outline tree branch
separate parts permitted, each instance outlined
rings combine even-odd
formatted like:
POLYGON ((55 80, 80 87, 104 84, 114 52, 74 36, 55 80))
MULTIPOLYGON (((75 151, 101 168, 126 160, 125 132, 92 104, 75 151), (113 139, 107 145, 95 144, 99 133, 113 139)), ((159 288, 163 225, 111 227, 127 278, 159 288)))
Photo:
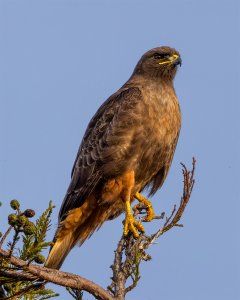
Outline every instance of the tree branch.
POLYGON ((30 281, 34 281, 35 280, 39 278, 35 276, 30 274, 29 273, 24 271, 8 270, 4 270, 0 269, 0 275, 9 278, 14 278, 18 280, 26 281, 26 280, 30 281))
MULTIPOLYGON (((72 288, 73 289, 84 290, 88 292, 93 295, 96 299, 103 300, 113 300, 113 298, 108 291, 104 289, 100 286, 93 282, 80 276, 70 273, 64 272, 57 270, 47 268, 32 264, 28 264, 24 261, 20 259, 13 256, 9 257, 9 253, 0 248, 0 255, 7 260, 12 264, 24 270, 25 272, 21 272, 21 281, 26 276, 25 280, 29 280, 29 274, 26 274, 26 272, 29 273, 37 277, 52 283, 63 286, 72 288)), ((1 271, 1 273, 5 271, 1 271)))
MULTIPOLYGON (((180 220, 184 212, 190 198, 193 187, 195 182, 194 179, 195 166, 196 162, 193 157, 192 164, 192 169, 190 172, 183 163, 182 165, 183 181, 184 182, 183 191, 178 209, 175 204, 174 207, 169 217, 167 217, 162 227, 155 233, 150 236, 143 234, 141 234, 136 241, 133 236, 122 237, 115 252, 115 258, 114 263, 111 267, 113 271, 112 283, 108 288, 116 298, 114 299, 124 300, 126 294, 135 288, 140 278, 139 266, 142 261, 146 261, 151 259, 151 256, 145 252, 160 236, 175 226, 178 227, 183 227, 183 225, 178 223, 180 220), (133 282, 126 288, 126 283, 129 277, 133 282)), ((135 216, 142 213, 144 207, 140 205, 139 208, 135 205, 135 216)), ((163 218, 165 213, 162 213, 160 217, 156 217, 159 219, 163 218)))

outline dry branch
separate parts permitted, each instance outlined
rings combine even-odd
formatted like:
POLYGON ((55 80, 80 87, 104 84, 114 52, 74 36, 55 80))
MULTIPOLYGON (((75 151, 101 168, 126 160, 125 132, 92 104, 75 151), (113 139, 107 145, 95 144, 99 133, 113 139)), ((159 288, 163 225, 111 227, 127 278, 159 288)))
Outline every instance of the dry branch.
MULTIPOLYGON (((194 179, 195 166, 196 162, 194 158, 193 158, 191 171, 188 170, 184 164, 182 164, 183 182, 183 191, 178 210, 175 204, 169 217, 167 217, 163 226, 155 234, 148 236, 142 233, 136 241, 133 236, 125 237, 123 236, 120 241, 115 252, 115 258, 114 263, 111 267, 113 271, 112 283, 108 288, 117 300, 124 300, 126 294, 135 288, 140 278, 140 274, 139 267, 141 262, 152 258, 145 252, 160 236, 175 226, 178 227, 183 227, 183 225, 178 223, 182 216, 190 198, 193 188, 195 182, 194 179), (131 278, 132 282, 127 288, 126 285, 128 278, 131 278)), ((142 213, 144 207, 140 204, 138 212, 138 206, 135 206, 135 216, 142 213)), ((162 213, 160 217, 156 218, 160 219, 166 214, 162 213)))
MULTIPOLYGON (((105 290, 101 287, 95 283, 80 276, 73 274, 43 267, 36 265, 32 264, 28 264, 24 261, 20 259, 13 256, 9 257, 9 253, 1 249, 0 250, 0 255, 5 258, 9 260, 12 264, 19 268, 35 276, 48 282, 51 282, 55 284, 76 289, 84 290, 94 295, 96 299, 107 300, 111 300, 113 299, 109 292, 105 290)), ((21 273, 21 281, 26 273, 21 273)), ((15 273, 15 278, 18 278, 18 272, 15 273)), ((29 274, 26 277, 27 280, 29 280, 29 274)))

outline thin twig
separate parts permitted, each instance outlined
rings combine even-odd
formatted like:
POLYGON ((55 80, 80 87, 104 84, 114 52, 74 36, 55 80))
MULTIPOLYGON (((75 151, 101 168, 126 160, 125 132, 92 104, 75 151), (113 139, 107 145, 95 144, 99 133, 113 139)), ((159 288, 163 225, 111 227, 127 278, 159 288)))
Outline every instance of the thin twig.
POLYGON ((12 241, 11 246, 9 252, 9 257, 11 257, 17 241, 18 241, 19 231, 15 229, 15 233, 13 239, 13 243, 12 241))
POLYGON ((174 206, 174 208, 170 216, 166 221, 163 227, 158 230, 155 234, 153 234, 147 243, 146 243, 144 248, 146 249, 158 239, 161 235, 169 230, 173 227, 176 226, 181 227, 184 225, 178 223, 182 216, 190 198, 195 183, 194 176, 196 160, 193 157, 192 164, 192 171, 188 171, 186 167, 182 162, 181 164, 183 168, 182 171, 184 179, 184 183, 183 192, 180 202, 180 206, 176 212, 176 206, 174 206))
POLYGON ((5 233, 0 241, 0 248, 2 248, 2 246, 6 238, 10 233, 12 229, 12 226, 11 226, 7 229, 6 233, 5 233))

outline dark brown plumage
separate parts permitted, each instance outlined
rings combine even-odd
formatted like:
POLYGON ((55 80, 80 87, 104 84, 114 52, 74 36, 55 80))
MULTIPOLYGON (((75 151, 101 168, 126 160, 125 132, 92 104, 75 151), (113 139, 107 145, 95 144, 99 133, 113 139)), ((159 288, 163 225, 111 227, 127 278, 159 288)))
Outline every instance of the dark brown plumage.
POLYGON ((72 172, 72 178, 59 214, 59 225, 55 237, 55 243, 49 255, 46 266, 53 268, 59 268, 68 253, 77 242, 81 244, 98 228, 107 220, 114 218, 126 210, 126 217, 124 229, 124 234, 133 233, 136 237, 139 231, 144 231, 143 226, 132 218, 130 204, 136 197, 140 202, 147 201, 149 210, 146 220, 150 221, 154 214, 150 203, 139 194, 145 187, 149 188, 149 195, 154 194, 162 185, 170 167, 178 138, 181 124, 181 116, 179 106, 173 85, 173 80, 181 60, 179 53, 174 49, 167 47, 159 47, 149 51, 142 56, 129 80, 115 93, 106 100, 98 110, 90 122, 84 136, 77 155, 72 172))

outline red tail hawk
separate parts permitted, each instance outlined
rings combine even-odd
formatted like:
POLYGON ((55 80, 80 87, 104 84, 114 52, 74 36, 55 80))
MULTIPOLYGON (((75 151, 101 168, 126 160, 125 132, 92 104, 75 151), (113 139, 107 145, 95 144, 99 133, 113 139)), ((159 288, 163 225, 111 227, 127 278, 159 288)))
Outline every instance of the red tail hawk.
POLYGON ((148 186, 151 196, 162 186, 171 164, 178 138, 181 125, 181 116, 178 102, 173 85, 173 80, 177 71, 177 67, 181 62, 180 54, 174 49, 167 47, 159 47, 146 52, 137 64, 131 77, 122 87, 105 101, 93 117, 88 126, 82 141, 73 167, 71 181, 59 213, 59 225, 55 235, 54 243, 45 266, 52 268, 60 268, 66 256, 76 243, 82 244, 87 238, 107 220, 115 218, 125 211, 124 234, 132 233, 136 238, 143 229, 143 225, 135 220, 131 211, 131 204, 134 199, 144 203, 148 207, 146 221, 151 221, 154 215, 153 209, 150 201, 141 196, 140 192, 148 186))

